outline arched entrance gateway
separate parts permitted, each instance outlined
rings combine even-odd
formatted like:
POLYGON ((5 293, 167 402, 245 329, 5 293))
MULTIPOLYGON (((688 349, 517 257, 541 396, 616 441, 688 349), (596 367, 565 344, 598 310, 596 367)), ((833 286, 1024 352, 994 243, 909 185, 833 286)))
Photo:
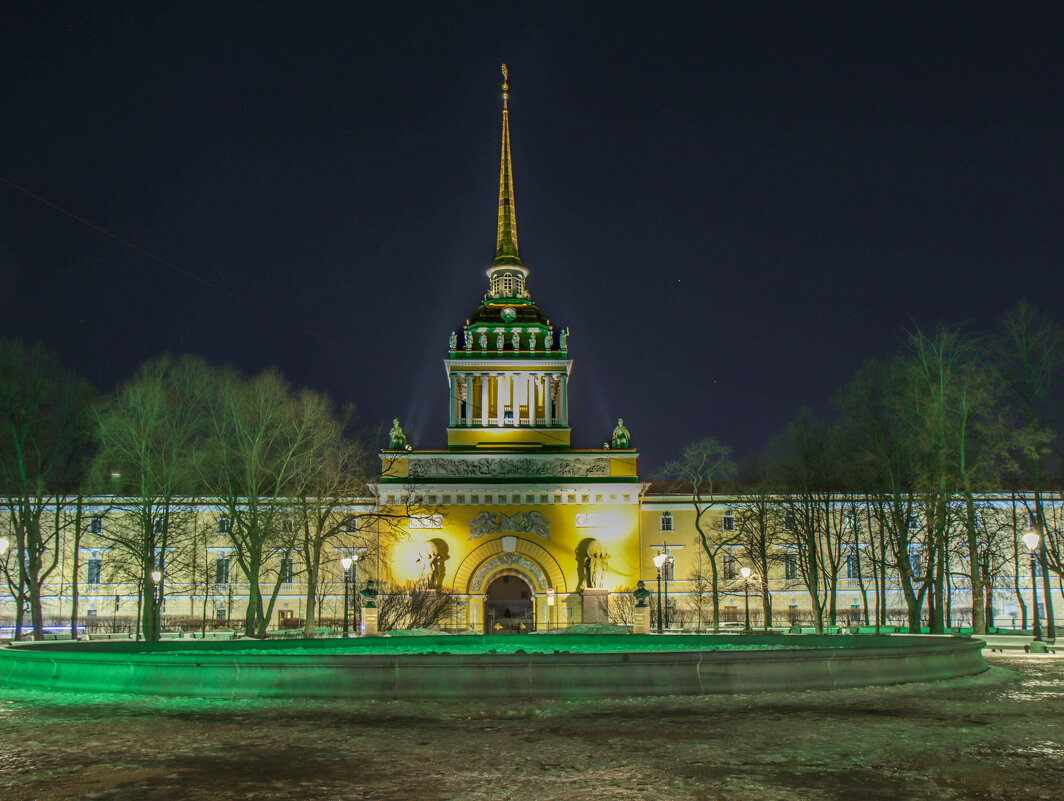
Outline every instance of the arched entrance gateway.
POLYGON ((496 634, 518 634, 532 632, 535 628, 535 610, 532 590, 530 586, 521 576, 514 574, 505 574, 497 577, 490 583, 485 594, 484 613, 485 633, 496 634))

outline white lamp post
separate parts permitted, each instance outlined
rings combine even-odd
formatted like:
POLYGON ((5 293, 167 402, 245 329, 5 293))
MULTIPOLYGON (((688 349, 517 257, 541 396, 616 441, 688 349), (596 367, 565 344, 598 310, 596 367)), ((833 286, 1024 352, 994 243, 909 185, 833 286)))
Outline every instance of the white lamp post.
POLYGON ((154 623, 155 627, 154 638, 158 640, 161 628, 161 598, 160 585, 162 578, 162 572, 159 570, 152 570, 149 575, 153 585, 152 590, 153 598, 155 602, 155 618, 154 623))
POLYGON ((347 638, 349 634, 349 571, 354 559, 350 556, 341 557, 341 563, 344 573, 344 607, 343 630, 343 637, 347 638))
POLYGON ((749 612, 749 579, 752 572, 750 568, 743 566, 740 571, 743 579, 744 589, 745 622, 744 633, 748 634, 752 633, 749 612))
POLYGON ((1033 604, 1033 642, 1042 642, 1038 606, 1036 571, 1038 549, 1040 545, 1041 538, 1038 532, 1032 528, 1023 535, 1023 541, 1030 551, 1033 604))
POLYGON ((663 550, 652 559, 657 570, 657 630, 659 634, 663 633, 662 603, 661 590, 662 567, 667 557, 663 550))

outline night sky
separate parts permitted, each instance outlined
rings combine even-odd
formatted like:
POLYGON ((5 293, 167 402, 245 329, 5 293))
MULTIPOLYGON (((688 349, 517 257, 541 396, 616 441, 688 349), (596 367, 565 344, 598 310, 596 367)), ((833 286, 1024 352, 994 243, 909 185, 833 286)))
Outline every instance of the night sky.
POLYGON ((687 441, 712 433, 741 454, 760 445, 804 403, 821 410, 862 361, 897 349, 909 326, 961 321, 982 330, 1021 297, 1061 314, 1064 205, 1064 11, 1059 4, 718 4, 694 14, 686 4, 562 4, 84 3, 6 3, 0 15, 0 180, 0 250, 0 336, 40 339, 105 392, 150 356, 188 352, 253 371, 276 365, 291 381, 355 404, 367 426, 400 417, 417 448, 444 445, 447 407, 444 367, 448 337, 480 302, 494 254, 501 110, 499 63, 508 63, 519 242, 534 299, 556 326, 571 328, 573 445, 597 448, 623 416, 648 476, 687 441), (257 310, 33 199, 12 183, 294 324, 257 310))

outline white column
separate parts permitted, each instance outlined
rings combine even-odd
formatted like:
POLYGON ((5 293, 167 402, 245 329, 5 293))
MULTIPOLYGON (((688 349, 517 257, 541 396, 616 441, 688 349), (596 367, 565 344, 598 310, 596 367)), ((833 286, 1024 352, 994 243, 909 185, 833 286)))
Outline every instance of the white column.
POLYGON ((504 425, 504 382, 507 375, 503 373, 498 373, 495 378, 496 382, 496 410, 497 414, 496 425, 500 427, 504 425))
POLYGON ((544 425, 548 427, 552 425, 553 413, 552 378, 552 374, 548 373, 544 375, 544 425))
POLYGON ((488 413, 489 395, 488 388, 489 374, 485 373, 480 373, 481 383, 481 427, 488 427, 488 413))
POLYGON ((567 372, 562 372, 559 377, 560 381, 559 404, 558 416, 560 420, 561 426, 568 426, 567 401, 567 372))
POLYGON ((526 397, 528 412, 528 426, 534 426, 536 422, 535 418, 536 412, 536 397, 535 386, 536 376, 530 372, 527 374, 526 391, 526 397))
POLYGON ((473 376, 470 374, 465 374, 464 379, 466 392, 465 393, 466 406, 465 409, 465 425, 468 427, 472 425, 472 420, 473 400, 472 396, 473 388, 473 376))
POLYGON ((458 411, 460 400, 457 383, 457 378, 453 373, 449 375, 449 402, 450 406, 449 419, 449 426, 454 427, 457 422, 458 411))

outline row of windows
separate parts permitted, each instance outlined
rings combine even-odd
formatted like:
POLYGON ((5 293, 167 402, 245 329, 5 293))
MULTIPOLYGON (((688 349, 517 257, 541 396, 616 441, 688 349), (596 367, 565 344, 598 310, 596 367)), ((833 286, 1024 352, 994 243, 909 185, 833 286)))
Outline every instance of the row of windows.
MULTIPOLYGON (((215 560, 212 572, 215 584, 225 585, 230 583, 230 557, 223 555, 218 555, 215 560)), ((102 557, 94 556, 88 559, 86 565, 86 585, 100 585, 102 581, 102 557)), ((287 584, 293 583, 295 574, 293 557, 286 557, 281 560, 279 568, 281 573, 281 584, 287 584)))
MULTIPOLYGON (((725 531, 736 531, 736 520, 734 512, 726 511, 721 518, 721 528, 725 531)), ((660 514, 660 531, 674 531, 672 514, 667 511, 660 514)), ((792 513, 785 513, 783 517, 783 528, 787 531, 794 531, 797 527, 796 515, 792 513)), ((846 530, 855 530, 857 523, 857 514, 851 511, 843 516, 843 525, 846 530)), ((914 514, 909 516, 908 525, 911 530, 919 527, 920 523, 918 516, 914 514)), ((1028 512, 1028 525, 1034 528, 1037 524, 1037 515, 1033 512, 1028 512)))
MULTIPOLYGON (((225 534, 231 533, 231 519, 227 516, 218 516, 215 521, 216 533, 225 534)), ((103 534, 103 516, 95 516, 90 519, 89 532, 93 534, 103 534)), ((158 534, 165 532, 165 518, 156 516, 153 520, 153 531, 158 534)), ((281 521, 280 528, 283 533, 291 533, 294 529, 294 520, 287 518, 281 521)), ((345 523, 345 531, 352 532, 357 530, 357 518, 351 517, 345 523)))
MULTIPOLYGON (((475 505, 517 505, 521 504, 530 505, 541 505, 566 503, 571 504, 579 503, 584 504, 618 503, 618 494, 590 493, 566 493, 556 492, 535 494, 506 493, 494 494, 444 494, 440 495, 430 494, 426 495, 392 494, 387 495, 385 501, 386 505, 409 504, 417 506, 441 504, 445 506, 466 504, 475 505)), ((631 503, 631 495, 626 493, 620 496, 625 504, 631 503)))

